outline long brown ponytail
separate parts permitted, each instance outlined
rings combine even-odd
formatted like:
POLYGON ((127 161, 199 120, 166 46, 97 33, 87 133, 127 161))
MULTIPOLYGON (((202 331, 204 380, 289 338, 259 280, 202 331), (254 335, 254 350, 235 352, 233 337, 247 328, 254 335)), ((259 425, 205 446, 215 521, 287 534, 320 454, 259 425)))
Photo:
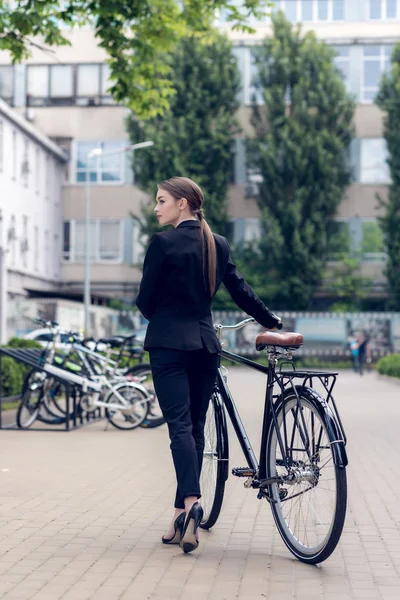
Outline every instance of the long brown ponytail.
POLYGON ((158 187, 167 191, 177 200, 182 198, 186 198, 190 209, 191 214, 199 220, 201 227, 202 253, 203 255, 203 271, 205 282, 209 289, 212 298, 216 290, 216 249, 214 237, 210 228, 204 217, 204 213, 202 207, 204 200, 204 196, 202 190, 195 182, 188 178, 184 177, 174 177, 160 183, 158 187))

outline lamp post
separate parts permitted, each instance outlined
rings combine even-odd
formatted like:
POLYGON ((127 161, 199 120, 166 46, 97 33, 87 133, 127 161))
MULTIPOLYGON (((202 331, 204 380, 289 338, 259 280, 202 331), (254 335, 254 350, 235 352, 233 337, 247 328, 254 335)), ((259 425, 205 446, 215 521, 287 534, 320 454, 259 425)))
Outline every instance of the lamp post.
POLYGON ((84 331, 85 336, 89 336, 89 319, 90 295, 90 210, 91 206, 90 195, 90 160, 96 157, 104 156, 104 157, 127 152, 133 152, 138 149, 153 146, 154 141, 146 141, 124 147, 117 150, 104 153, 100 147, 92 149, 86 156, 86 169, 85 192, 85 217, 84 240, 84 331))

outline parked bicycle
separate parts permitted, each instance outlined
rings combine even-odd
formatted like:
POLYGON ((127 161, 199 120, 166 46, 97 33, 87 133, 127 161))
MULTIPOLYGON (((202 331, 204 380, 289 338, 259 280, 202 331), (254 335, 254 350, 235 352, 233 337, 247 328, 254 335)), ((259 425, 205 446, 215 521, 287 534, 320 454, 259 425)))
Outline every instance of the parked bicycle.
MULTIPOLYGON (((267 367, 222 348, 221 356, 266 374, 267 378, 260 456, 257 460, 228 386, 225 367, 219 369, 206 421, 204 458, 201 479, 204 514, 202 527, 209 530, 216 522, 221 510, 229 466, 229 444, 225 409, 229 416, 246 460, 246 466, 232 468, 232 475, 246 478, 245 487, 258 490, 258 498, 269 502, 277 528, 285 544, 294 555, 303 562, 314 564, 322 562, 330 556, 339 541, 345 519, 347 496, 346 471, 347 461, 345 432, 332 393, 337 373, 296 370, 291 358, 303 343, 302 335, 294 333, 263 332, 256 338, 256 349, 266 353, 268 361, 267 367), (290 362, 291 370, 276 369, 280 358, 290 362), (326 393, 324 397, 312 387, 315 380, 319 381, 326 393)), ((215 325, 220 341, 224 330, 237 330, 254 321, 250 318, 232 326, 215 325)))
POLYGON ((52 342, 42 354, 40 361, 45 370, 33 370, 26 379, 21 402, 17 412, 17 423, 20 428, 28 428, 38 419, 49 424, 61 424, 74 414, 93 411, 99 408, 105 408, 105 417, 116 427, 122 429, 133 429, 143 423, 147 416, 152 399, 151 394, 137 381, 128 381, 124 374, 118 372, 116 364, 107 357, 89 350, 77 342, 77 335, 71 332, 71 350, 64 356, 56 355, 55 351, 61 330, 57 323, 47 322, 46 324, 54 333, 52 342), (78 398, 78 402, 74 404, 68 401, 66 386, 69 385, 78 398), (72 361, 71 356, 79 358, 80 362, 72 361), (55 365, 56 360, 59 364, 55 365))

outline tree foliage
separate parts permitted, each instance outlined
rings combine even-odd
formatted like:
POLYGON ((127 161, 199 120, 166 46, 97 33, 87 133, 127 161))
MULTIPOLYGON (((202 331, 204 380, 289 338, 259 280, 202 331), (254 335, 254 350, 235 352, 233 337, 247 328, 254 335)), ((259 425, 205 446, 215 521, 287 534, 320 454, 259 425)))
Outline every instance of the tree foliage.
POLYGON ((389 187, 387 200, 379 198, 380 204, 384 211, 384 215, 379 220, 384 236, 385 249, 388 256, 386 272, 391 298, 390 305, 396 310, 400 310, 400 44, 395 47, 392 59, 392 68, 382 79, 379 93, 376 101, 379 107, 385 112, 384 127, 384 136, 386 140, 389 154, 388 162, 391 176, 391 183, 389 187))
POLYGON ((254 51, 258 73, 256 88, 262 96, 264 105, 254 104, 252 121, 255 131, 255 138, 248 140, 248 164, 262 176, 257 200, 261 212, 263 231, 258 253, 254 255, 255 265, 264 275, 263 295, 273 300, 273 305, 280 308, 303 309, 310 307, 314 291, 321 280, 329 249, 327 226, 334 216, 350 179, 347 152, 353 133, 354 102, 347 92, 341 76, 334 65, 334 51, 324 43, 317 40, 313 32, 302 35, 300 27, 293 28, 281 12, 273 20, 273 36, 267 39, 254 51))
POLYGON ((171 67, 172 83, 177 92, 171 100, 171 108, 163 115, 140 123, 133 115, 129 123, 130 136, 133 142, 152 140, 155 144, 148 151, 142 150, 135 155, 134 164, 136 180, 151 196, 149 205, 142 208, 142 234, 150 235, 158 226, 153 214, 154 202, 158 182, 173 176, 188 176, 202 187, 205 197, 204 209, 207 221, 216 232, 225 233, 226 217, 226 198, 232 167, 232 142, 238 127, 235 115, 238 105, 237 95, 240 87, 240 78, 236 61, 232 53, 232 46, 225 36, 217 35, 207 45, 194 37, 181 40, 168 60, 171 67))
POLYGON ((188 35, 196 35, 205 38, 213 35, 212 24, 219 10, 226 10, 228 19, 234 28, 251 31, 246 24, 251 15, 260 16, 265 13, 269 2, 265 0, 244 0, 241 10, 233 0, 62 0, 18 0, 11 2, 0 2, 0 50, 8 50, 14 63, 27 58, 33 45, 44 49, 55 46, 69 45, 68 29, 83 26, 92 26, 99 44, 108 54, 113 84, 110 91, 117 102, 126 104, 143 117, 154 116, 166 110, 175 91, 171 79, 171 66, 163 60, 165 54, 171 51, 179 40, 188 35))

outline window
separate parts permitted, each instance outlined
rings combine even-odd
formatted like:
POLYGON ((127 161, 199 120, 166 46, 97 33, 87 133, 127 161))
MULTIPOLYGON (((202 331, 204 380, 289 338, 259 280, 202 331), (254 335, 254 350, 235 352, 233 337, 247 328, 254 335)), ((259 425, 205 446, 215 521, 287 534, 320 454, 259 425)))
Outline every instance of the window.
POLYGON ((330 21, 344 20, 345 16, 345 4, 344 0, 280 0, 275 3, 275 8, 283 11, 287 19, 292 22, 307 22, 330 21))
POLYGON ((52 65, 50 68, 50 103, 52 104, 59 105, 72 104, 74 94, 73 87, 73 69, 72 65, 52 65))
POLYGON ((50 258, 49 237, 49 232, 46 230, 44 234, 44 260, 45 274, 48 275, 49 273, 50 258))
POLYGON ((11 105, 13 104, 13 66, 6 66, 0 65, 0 97, 4 100, 11 105))
POLYGON ((381 261, 385 260, 385 249, 383 232, 377 220, 370 219, 368 220, 363 220, 361 224, 362 239, 361 246, 363 261, 381 261))
POLYGON ((49 88, 49 70, 47 65, 43 66, 29 65, 27 68, 27 104, 30 106, 39 106, 48 104, 49 88))
POLYGON ((393 48, 392 46, 384 46, 372 45, 363 47, 363 73, 362 96, 362 101, 367 102, 373 101, 378 92, 380 80, 383 73, 390 68, 390 59, 393 48))
POLYGON ((71 258, 71 222, 69 221, 64 221, 63 228, 63 259, 68 262, 71 258))
MULTIPOLYGON (((54 105, 58 106, 75 105, 115 104, 108 90, 112 83, 110 79, 110 69, 108 64, 92 63, 94 64, 62 65, 28 65, 27 70, 27 106, 35 106, 54 105)), ((1 92, 1 66, 0 68, 0 96, 1 92)))
POLYGON ((11 259, 11 264, 15 266, 16 260, 16 241, 17 237, 16 226, 16 221, 15 216, 12 215, 10 221, 10 226, 9 226, 7 239, 8 243, 8 248, 10 249, 11 259))
POLYGON ((20 241, 20 247, 22 258, 22 262, 24 267, 26 268, 27 266, 27 260, 29 247, 28 246, 28 216, 24 215, 23 214, 22 221, 22 227, 23 233, 22 237, 20 241))
POLYGON ((97 64, 77 65, 77 86, 76 88, 77 104, 88 104, 91 98, 93 100, 99 96, 100 86, 100 65, 97 64))
POLYGON ((249 94, 248 103, 252 103, 255 101, 256 104, 263 104, 263 95, 262 90, 257 88, 259 74, 258 72, 256 48, 250 48, 250 70, 249 68, 250 73, 249 94))
MULTIPOLYGON (((123 230, 123 221, 119 220, 92 220, 90 223, 89 238, 90 251, 89 253, 91 262, 109 262, 118 263, 122 262, 123 230)), ((63 251, 63 255, 64 261, 77 262, 84 262, 85 256, 85 224, 84 220, 72 220, 64 222, 63 251)))
POLYGON ((39 256, 39 233, 38 228, 39 227, 35 226, 34 231, 34 252, 33 256, 34 260, 34 270, 38 272, 39 256))
POLYGON ((38 195, 39 191, 40 183, 40 151, 38 147, 35 150, 35 165, 34 169, 35 185, 35 191, 38 195))
POLYGON ((334 62, 337 67, 341 73, 346 84, 346 87, 349 88, 350 63, 349 58, 349 46, 333 46, 336 53, 336 58, 335 56, 334 62))
POLYGON ((3 122, 4 121, 0 120, 0 172, 4 171, 3 170, 3 137, 4 133, 3 128, 3 122))
POLYGON ((361 183, 372 184, 386 184, 390 183, 390 172, 386 161, 388 157, 386 142, 383 138, 361 138, 361 145, 360 170, 360 179, 361 183))
POLYGON ((111 87, 113 83, 110 79, 110 68, 108 64, 102 64, 101 67, 101 104, 115 104, 115 102, 111 96, 110 92, 107 90, 111 87))
POLYGON ((328 259, 334 261, 339 260, 342 255, 347 253, 350 251, 351 247, 350 229, 349 222, 344 220, 335 220, 328 223, 327 231, 328 243, 328 259))
POLYGON ((21 177, 25 187, 28 187, 29 181, 29 173, 30 169, 29 158, 29 142, 27 138, 25 136, 24 141, 24 149, 23 160, 21 166, 21 177))
POLYGON ((17 135, 16 130, 13 130, 12 135, 12 179, 14 180, 16 179, 17 167, 17 135))
POLYGON ((396 19, 400 13, 399 4, 398 0, 369 0, 369 18, 375 20, 379 20, 396 19))
POLYGON ((119 149, 123 148, 128 144, 124 141, 109 141, 105 142, 77 142, 77 148, 76 171, 76 180, 78 183, 85 182, 88 172, 90 181, 94 183, 121 183, 124 181, 125 165, 125 156, 123 152, 118 152, 119 149), (101 148, 105 155, 91 158, 88 163, 88 155, 94 148, 101 148), (106 154, 116 152, 108 156, 106 154))

